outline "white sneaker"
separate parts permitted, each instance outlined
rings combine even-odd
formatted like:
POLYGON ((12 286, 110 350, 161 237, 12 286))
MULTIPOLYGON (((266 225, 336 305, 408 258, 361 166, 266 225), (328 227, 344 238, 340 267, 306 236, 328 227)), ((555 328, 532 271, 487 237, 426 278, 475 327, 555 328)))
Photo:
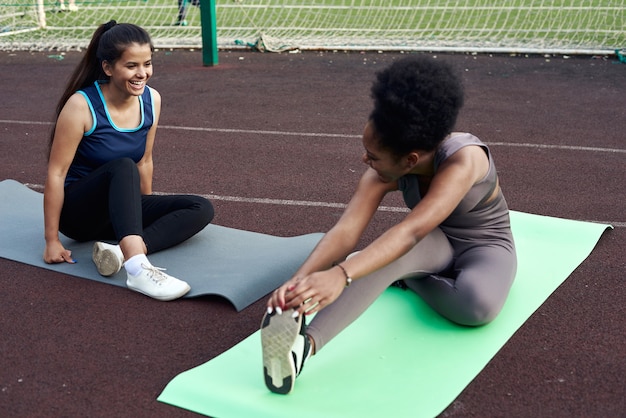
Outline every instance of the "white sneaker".
POLYGON ((127 287, 131 289, 144 294, 158 300, 165 301, 173 300, 181 297, 188 293, 191 288, 187 283, 164 273, 162 268, 142 264, 142 270, 136 277, 127 272, 127 287))
POLYGON ((119 245, 113 245, 102 242, 95 242, 92 253, 92 259, 96 266, 98 271, 102 276, 109 277, 119 272, 124 262, 124 257, 120 248, 119 245))
POLYGON ((310 341, 305 332, 306 324, 303 315, 299 315, 294 319, 292 310, 281 313, 274 312, 264 314, 261 326, 261 333, 264 377, 266 386, 271 392, 279 394, 287 394, 291 392, 294 386, 296 378, 301 372, 305 362, 310 357, 311 351, 310 341))

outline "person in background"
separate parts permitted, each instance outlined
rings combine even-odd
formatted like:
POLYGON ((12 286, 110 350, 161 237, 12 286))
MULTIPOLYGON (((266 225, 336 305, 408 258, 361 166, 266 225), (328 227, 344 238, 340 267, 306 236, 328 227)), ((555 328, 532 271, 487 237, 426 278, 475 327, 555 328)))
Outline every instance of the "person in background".
POLYGON ((211 203, 203 197, 191 195, 152 195, 153 149, 161 106, 161 95, 147 84, 153 73, 152 56, 154 47, 148 33, 139 26, 111 21, 97 28, 81 61, 72 75, 56 109, 56 122, 50 136, 48 169, 44 192, 45 248, 43 258, 46 263, 74 262, 70 250, 65 249, 59 238, 59 232, 77 241, 97 240, 93 248, 93 260, 101 276, 110 276, 125 268, 127 274, 126 287, 159 300, 171 300, 184 296, 190 289, 188 283, 164 273, 164 269, 152 266, 147 255, 179 244, 199 232, 212 220, 214 213, 211 203))
POLYGON ((75 0, 69 0, 68 4, 69 2, 68 8, 66 8, 64 0, 59 0, 59 11, 77 11, 78 9, 77 4, 76 6, 75 0))
POLYGON ((200 0, 178 0, 178 12, 177 19, 175 25, 178 26, 187 26, 188 24, 187 20, 186 20, 188 12, 188 8, 189 4, 199 7, 200 5, 200 0))

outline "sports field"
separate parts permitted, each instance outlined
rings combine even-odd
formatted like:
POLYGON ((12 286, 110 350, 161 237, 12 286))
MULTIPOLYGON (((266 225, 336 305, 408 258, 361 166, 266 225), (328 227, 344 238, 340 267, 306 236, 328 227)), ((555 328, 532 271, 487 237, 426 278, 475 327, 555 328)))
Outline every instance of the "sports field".
MULTIPOLYGON (((462 73, 467 95, 456 129, 473 132, 490 146, 510 209, 547 216, 612 224, 615 228, 604 233, 592 253, 534 313, 460 394, 441 412, 440 417, 620 417, 626 409, 624 309, 625 176, 623 122, 626 118, 626 65, 612 58, 437 54, 437 59, 448 60, 462 73)), ((217 225, 280 236, 327 231, 337 220, 364 168, 360 135, 371 106, 369 91, 375 72, 403 55, 399 53, 342 53, 263 54, 246 51, 221 51, 219 66, 203 68, 199 51, 157 51, 154 58, 155 74, 150 83, 163 96, 163 109, 155 147, 154 192, 203 194, 214 201, 217 225)), ((264 298, 238 313, 228 301, 212 296, 163 303, 125 289, 0 258, 0 411, 7 417, 81 416, 98 417, 192 417, 198 415, 156 400, 175 375, 219 356, 258 330, 266 302, 264 298)), ((46 176, 46 143, 56 101, 81 55, 73 51, 61 56, 47 52, 0 52, 0 180, 14 179, 40 192, 46 176)), ((366 244, 404 216, 402 197, 393 195, 383 203, 393 209, 379 212, 363 240, 366 244)), ((304 370, 301 383, 318 372, 331 376, 340 368, 325 369, 312 361, 304 370)), ((374 337, 353 342, 352 351, 364 352, 374 337)), ((364 388, 363 398, 375 398, 364 378, 353 385, 364 388)), ((394 417, 416 417, 420 404, 413 410, 399 411, 394 417)), ((258 375, 258 392, 264 390, 260 365, 249 373, 258 375)), ((296 407, 293 414, 321 401, 312 399, 296 407)), ((32 241, 43 243, 43 232, 32 241)), ((201 260, 210 269, 212 260, 201 260)))
MULTIPOLYGON (((282 0, 217 0, 216 5, 217 38, 220 48, 229 48, 255 42, 261 33, 277 39, 279 43, 297 46, 303 49, 370 49, 467 48, 551 49, 612 50, 626 46, 623 24, 626 19, 626 10, 622 0, 545 0, 496 2, 483 0, 439 1, 328 0, 310 1, 282 0)), ((5 34, 0 37, 0 47, 6 49, 11 45, 49 45, 69 47, 86 44, 94 28, 99 24, 111 19, 139 24, 149 30, 158 46, 201 46, 201 20, 199 8, 190 6, 186 26, 173 26, 178 8, 175 0, 102 0, 78 2, 79 11, 69 13, 57 13, 57 2, 46 1, 44 5, 47 29, 7 35, 11 29, 32 27, 37 20, 31 16, 35 8, 31 0, 22 6, 17 2, 0 2, 0 24, 5 34), (21 19, 3 17, 13 12, 25 12, 27 16, 21 19)))

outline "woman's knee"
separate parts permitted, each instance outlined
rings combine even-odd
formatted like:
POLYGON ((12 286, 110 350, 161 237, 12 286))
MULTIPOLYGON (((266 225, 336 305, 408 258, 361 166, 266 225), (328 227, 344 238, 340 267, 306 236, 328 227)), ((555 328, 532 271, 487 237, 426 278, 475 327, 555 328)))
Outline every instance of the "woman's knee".
POLYGON ((136 163, 131 159, 126 157, 114 160, 113 160, 105 164, 105 165, 109 170, 114 172, 121 171, 129 171, 127 170, 133 171, 137 170, 136 163))
POLYGON ((135 162, 129 158, 122 158, 111 161, 103 166, 105 169, 111 182, 118 182, 133 184, 138 187, 140 183, 139 171, 135 162))
POLYGON ((484 295, 471 295, 470 297, 466 297, 464 301, 455 307, 451 313, 449 319, 461 325, 475 327, 485 325, 491 322, 497 317, 501 310, 504 303, 504 300, 496 300, 484 295))
POLYGON ((460 315, 458 319, 454 320, 453 321, 461 325, 472 327, 476 327, 485 325, 491 322, 495 319, 499 312, 499 310, 494 310, 488 311, 484 310, 482 311, 475 311, 461 315, 460 315))
POLYGON ((199 196, 193 196, 192 198, 193 202, 192 206, 197 214, 198 223, 203 227, 209 224, 213 220, 214 216, 214 208, 211 202, 207 199, 203 197, 199 196))

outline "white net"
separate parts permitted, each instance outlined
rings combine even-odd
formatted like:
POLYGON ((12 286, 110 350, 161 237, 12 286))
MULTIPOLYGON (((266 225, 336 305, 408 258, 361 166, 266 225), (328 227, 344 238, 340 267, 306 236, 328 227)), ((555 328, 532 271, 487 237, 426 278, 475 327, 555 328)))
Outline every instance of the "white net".
MULTIPOLYGON (((265 50, 299 49, 473 51, 509 52, 606 53, 626 46, 626 0, 308 0, 215 0, 218 48, 256 47, 265 50)), ((78 49, 86 46, 96 26, 111 19, 139 24, 150 32, 158 48, 176 47, 197 48, 202 46, 200 8, 193 4, 199 0, 185 0, 186 17, 178 24, 179 0, 77 0, 74 7, 66 0, 63 11, 57 0, 0 0, 0 49, 55 49, 59 50, 78 49)))

